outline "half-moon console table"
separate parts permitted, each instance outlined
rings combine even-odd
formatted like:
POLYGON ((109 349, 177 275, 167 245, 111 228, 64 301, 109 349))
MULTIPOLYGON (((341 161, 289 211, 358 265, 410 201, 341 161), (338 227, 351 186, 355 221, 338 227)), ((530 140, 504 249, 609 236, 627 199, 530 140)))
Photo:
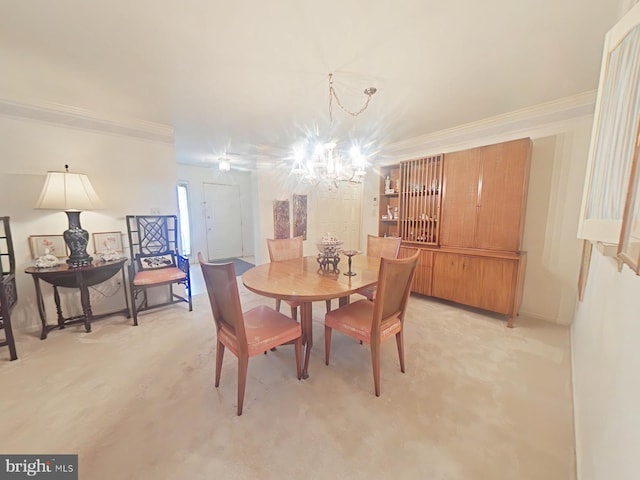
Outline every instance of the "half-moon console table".
POLYGON ((129 304, 126 290, 125 265, 128 259, 124 258, 108 262, 98 261, 88 266, 71 268, 66 264, 48 268, 27 267, 25 273, 32 275, 35 286, 38 308, 42 326, 41 339, 46 339, 49 331, 57 328, 62 330, 67 325, 84 322, 86 331, 91 333, 91 321, 115 314, 125 314, 127 318, 130 318, 129 304), (90 300, 89 287, 104 282, 120 272, 122 273, 122 283, 125 299, 125 308, 120 310, 97 315, 93 315, 90 300), (84 314, 65 318, 62 312, 58 287, 79 289, 83 313, 84 314), (50 284, 54 287, 54 298, 56 306, 58 323, 54 325, 47 324, 45 307, 40 284, 40 280, 50 284))

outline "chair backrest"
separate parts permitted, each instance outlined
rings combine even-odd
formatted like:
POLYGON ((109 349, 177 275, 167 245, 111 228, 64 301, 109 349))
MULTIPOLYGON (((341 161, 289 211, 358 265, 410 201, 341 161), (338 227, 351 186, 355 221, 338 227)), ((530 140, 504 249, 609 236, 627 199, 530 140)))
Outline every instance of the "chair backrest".
POLYGON ((9 217, 0 217, 0 274, 4 275, 10 273, 16 273, 16 260, 13 251, 13 241, 11 237, 11 227, 9 224, 9 217))
MULTIPOLYGON (((10 216, 0 217, 0 307, 2 311, 7 313, 11 311, 17 302, 17 292, 15 280, 15 258, 10 227, 10 216)), ((5 313, 0 313, 0 318, 4 318, 5 313)))
POLYGON ((367 256, 390 258, 394 259, 397 258, 401 242, 401 237, 379 237, 371 235, 368 235, 367 240, 367 256))
POLYGON ((177 215, 155 215, 151 216, 139 215, 127 215, 126 219, 132 263, 137 263, 139 268, 156 268, 164 266, 175 266, 178 252, 178 241, 179 237, 177 215))
POLYGON ((15 259, 10 226, 10 217, 4 216, 0 218, 0 274, 4 275, 7 274, 15 274, 15 259))
POLYGON ((216 264, 206 262, 199 251, 198 257, 208 294, 217 331, 224 330, 237 338, 239 350, 248 348, 243 316, 234 266, 233 262, 216 264))
POLYGON ((267 243, 268 247, 270 260, 271 262, 287 260, 295 258, 301 258, 303 255, 303 238, 300 236, 294 238, 284 239, 267 239, 267 243))
POLYGON ((393 259, 382 257, 379 271, 376 296, 374 300, 374 315, 372 329, 372 339, 379 331, 380 325, 383 320, 397 314, 403 323, 406 306, 411 292, 411 286, 415 273, 420 253, 419 249, 413 256, 407 258, 397 259, 393 259))

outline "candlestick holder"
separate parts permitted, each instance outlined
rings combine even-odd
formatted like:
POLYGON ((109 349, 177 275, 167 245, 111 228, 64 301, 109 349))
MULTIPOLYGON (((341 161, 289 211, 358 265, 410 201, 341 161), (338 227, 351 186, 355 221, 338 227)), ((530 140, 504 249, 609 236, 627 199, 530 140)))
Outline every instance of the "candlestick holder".
POLYGON ((347 276, 353 276, 357 274, 351 270, 352 262, 352 257, 360 252, 353 250, 343 250, 342 253, 346 256, 348 257, 348 271, 343 274, 347 276))

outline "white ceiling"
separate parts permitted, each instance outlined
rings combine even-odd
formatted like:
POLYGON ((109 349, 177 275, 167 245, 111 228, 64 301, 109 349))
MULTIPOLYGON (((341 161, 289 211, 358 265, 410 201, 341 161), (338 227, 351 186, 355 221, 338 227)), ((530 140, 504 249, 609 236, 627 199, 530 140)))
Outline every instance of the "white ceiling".
POLYGON ((334 107, 333 127, 343 135, 376 140, 378 148, 417 136, 596 89, 604 35, 619 16, 617 1, 607 0, 368 0, 233 0, 58 0, 52 1, 0 0, 0 98, 32 102, 50 102, 86 109, 113 118, 136 119, 173 126, 177 160, 184 163, 214 162, 226 151, 239 154, 237 160, 288 154, 289 146, 316 125, 322 133, 329 130, 327 74, 333 71, 336 91, 347 108, 358 110, 366 98, 362 91, 371 85, 378 89, 366 111, 354 118, 334 107))

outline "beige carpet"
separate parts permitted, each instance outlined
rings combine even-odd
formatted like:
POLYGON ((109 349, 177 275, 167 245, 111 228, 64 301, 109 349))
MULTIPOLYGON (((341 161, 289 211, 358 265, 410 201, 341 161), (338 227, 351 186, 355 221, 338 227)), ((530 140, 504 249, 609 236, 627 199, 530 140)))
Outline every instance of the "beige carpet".
MULTIPOLYGON (((506 329, 504 320, 418 296, 411 297, 405 335, 407 374, 400 374, 394 340, 385 343, 382 352, 382 397, 374 397, 369 348, 335 332, 332 347, 332 365, 324 366, 323 326, 324 301, 314 305, 315 339, 307 381, 297 381, 292 346, 251 359, 243 416, 236 417, 236 359, 227 351, 219 389, 213 387, 215 343, 213 323, 206 295, 195 295, 192 314, 182 304, 139 315, 139 328, 118 316, 95 321, 92 333, 86 334, 80 326, 52 332, 44 342, 35 335, 18 332, 19 361, 9 362, 7 349, 0 349, 0 453, 79 453, 80 479, 473 479, 546 480, 575 478, 569 342, 569 329, 525 318, 517 319, 515 330, 506 329)), ((272 301, 241 290, 245 310, 261 302, 272 305, 272 301)))

